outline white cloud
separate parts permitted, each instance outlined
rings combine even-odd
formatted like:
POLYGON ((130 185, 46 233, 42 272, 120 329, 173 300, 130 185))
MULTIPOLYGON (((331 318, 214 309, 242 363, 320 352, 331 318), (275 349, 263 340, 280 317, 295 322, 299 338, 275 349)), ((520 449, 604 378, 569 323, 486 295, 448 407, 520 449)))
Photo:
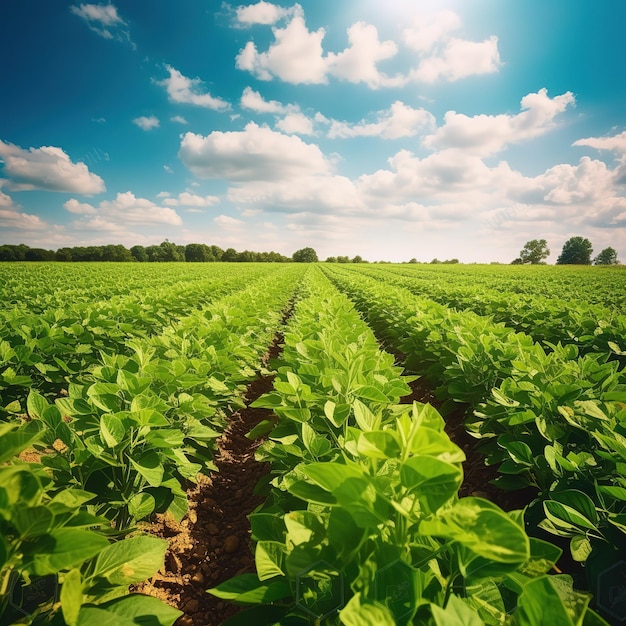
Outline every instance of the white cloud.
POLYGON ((237 7, 236 12, 237 21, 242 25, 249 26, 256 24, 267 25, 271 25, 295 12, 301 12, 301 7, 297 4, 291 8, 285 8, 262 0, 255 4, 237 7))
POLYGON ((354 124, 332 120, 328 134, 329 138, 348 138, 360 136, 379 137, 386 139, 395 139, 414 136, 420 132, 430 130, 435 127, 436 123, 434 116, 423 108, 415 109, 399 101, 395 101, 387 111, 378 111, 378 121, 371 123, 364 121, 354 124))
POLYGON ((583 157, 576 166, 565 164, 559 164, 549 169, 535 180, 546 191, 544 199, 549 202, 560 204, 592 203, 606 199, 614 194, 614 173, 601 161, 593 160, 588 157, 583 157))
POLYGON ((498 39, 495 35, 478 42, 451 36, 452 33, 460 29, 462 24, 458 15, 448 9, 435 14, 418 16, 412 25, 403 31, 404 44, 418 54, 418 64, 409 74, 409 79, 413 81, 431 83, 439 81, 455 81, 473 75, 495 73, 501 65, 498 47, 498 39))
POLYGON ((174 198, 166 196, 163 203, 169 206, 194 207, 199 208, 207 208, 219 203, 220 201, 219 197, 210 195, 202 196, 195 194, 191 194, 188 192, 183 192, 178 194, 178 198, 174 198))
POLYGON ((226 228, 236 228, 241 226, 245 223, 241 220, 239 220, 230 216, 224 215, 219 215, 212 220, 219 226, 226 228))
POLYGON ((41 219, 39 216, 22 212, 20 205, 14 202, 12 198, 0 190, 0 226, 4 229, 11 230, 16 229, 21 230, 40 230, 48 227, 41 219))
POLYGON ((626 131, 624 131, 617 135, 606 137, 591 137, 579 139, 572 144, 574 146, 587 146, 599 150, 607 150, 626 155, 626 131))
POLYGON ((325 35, 325 29, 321 28, 314 32, 309 31, 302 16, 297 14, 285 28, 272 28, 275 39, 266 52, 259 52, 252 41, 248 42, 236 57, 236 67, 242 70, 249 71, 261 80, 270 80, 275 76, 286 82, 294 84, 327 84, 327 59, 323 56, 322 41, 325 35))
POLYGON ((135 197, 133 193, 129 191, 124 193, 118 193, 114 201, 101 201, 97 207, 71 199, 64 204, 65 208, 72 212, 87 215, 94 215, 95 217, 79 224, 88 229, 101 227, 107 229, 107 224, 112 225, 117 229, 125 225, 151 225, 156 224, 179 225, 183 223, 180 217, 172 208, 159 206, 147 199, 135 197))
POLYGON ((241 97, 241 104, 242 108, 254 111, 258 113, 272 113, 277 114, 284 113, 287 109, 287 107, 275 100, 266 101, 260 93, 248 86, 244 90, 241 97))
MULTIPOLYGON (((403 86, 410 82, 456 81, 467 76, 497 72, 501 65, 497 36, 492 36, 482 41, 473 41, 451 35, 462 26, 459 16, 451 11, 442 11, 434 15, 418 18, 413 25, 404 30, 402 40, 405 46, 417 55, 417 65, 405 73, 398 72, 391 76, 379 69, 378 65, 397 56, 399 49, 393 40, 380 41, 376 26, 360 21, 353 24, 347 29, 348 45, 342 52, 325 54, 322 44, 326 33, 324 27, 312 32, 308 30, 301 7, 296 4, 297 10, 284 28, 272 27, 274 39, 266 51, 260 52, 252 40, 239 52, 236 61, 237 68, 250 72, 260 79, 268 81, 274 78, 293 84, 326 84, 330 75, 353 83, 364 83, 372 89, 403 86)), ((262 11, 266 14, 265 22, 259 18, 255 23, 273 24, 289 14, 275 12, 280 8, 265 2, 245 8, 260 16, 262 11)))
POLYGON ((276 123, 276 128, 281 131, 288 134, 310 135, 314 135, 314 128, 313 121, 301 112, 293 112, 288 114, 276 123))
POLYGON ((166 173, 170 174, 174 174, 174 170, 168 165, 163 165, 163 168, 166 173))
POLYGON ((473 75, 495 73, 501 65, 498 49, 498 39, 495 35, 481 42, 475 42, 457 39, 453 39, 448 42, 439 56, 433 56, 422 59, 417 67, 410 74, 411 79, 420 82, 432 83, 438 81, 443 80, 452 82, 473 75))
POLYGON ((370 88, 375 89, 382 87, 401 86, 407 82, 403 76, 390 77, 378 70, 377 63, 393 58, 397 53, 398 49, 394 41, 379 41, 376 27, 362 22, 357 22, 350 27, 347 32, 350 46, 338 54, 330 53, 327 60, 329 72, 335 76, 353 83, 366 83, 370 88))
POLYGON ((504 149, 507 145, 536 137, 544 134, 554 126, 554 118, 576 102, 571 91, 550 99, 545 88, 536 93, 527 94, 521 101, 522 112, 516 115, 478 115, 470 117, 451 110, 444 115, 444 125, 433 134, 425 138, 424 143, 426 147, 437 149, 456 148, 470 151, 473 153, 485 156, 496 153, 504 149))
POLYGON ((177 115, 170 118, 170 121, 181 124, 185 125, 189 122, 183 117, 179 115, 177 115))
POLYGON ((70 199, 63 204, 64 208, 70 212, 74 214, 83 215, 93 215, 97 214, 97 210, 91 205, 87 203, 82 203, 74 199, 70 199))
POLYGON ((184 76, 181 72, 166 64, 166 69, 169 73, 169 77, 160 81, 153 81, 160 86, 165 87, 171 102, 191 104, 219 111, 230 109, 230 104, 222 99, 212 96, 208 93, 203 93, 201 90, 202 81, 198 78, 191 79, 184 76))
POLYGON ((126 22, 118 15, 117 8, 112 4, 81 4, 79 5, 70 7, 71 12, 83 19, 89 28, 96 33, 106 39, 114 39, 132 44, 126 22))
POLYGON ((412 50, 422 53, 427 53, 436 47, 441 41, 445 41, 450 38, 450 33, 460 29, 462 25, 461 20, 457 14, 449 10, 445 10, 434 14, 418 16, 413 20, 413 24, 403 31, 403 39, 405 44, 412 50))
POLYGON ((132 120, 132 122, 140 128, 145 131, 149 131, 155 128, 158 128, 160 124, 159 120, 156 116, 153 115, 149 116, 141 116, 132 120))
POLYGON ((97 175, 89 171, 88 166, 81 162, 73 163, 65 152, 60 147, 46 146, 25 150, 16 145, 0 141, 0 161, 4 161, 4 172, 8 177, 7 188, 15 190, 38 190, 77 193, 89 195, 105 191, 104 181, 97 175))
POLYGON ((330 164, 317 145, 304 143, 299 137, 285 135, 257 125, 251 121, 243 131, 224 132, 216 131, 204 136, 189 132, 183 136, 179 152, 179 156, 186 167, 199 178, 225 178, 231 181, 273 180, 290 179, 298 176, 329 172, 330 164))

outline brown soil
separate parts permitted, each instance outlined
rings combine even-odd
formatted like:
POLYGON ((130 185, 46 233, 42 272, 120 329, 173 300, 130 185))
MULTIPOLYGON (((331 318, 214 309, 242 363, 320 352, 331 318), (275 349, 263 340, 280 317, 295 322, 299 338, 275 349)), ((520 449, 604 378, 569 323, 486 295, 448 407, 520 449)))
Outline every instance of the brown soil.
MULTIPOLYGON (((269 466, 255 461, 254 454, 260 442, 247 439, 245 435, 262 420, 271 418, 271 411, 248 406, 258 397, 271 390, 273 376, 260 376, 249 385, 245 397, 246 407, 232 416, 228 428, 217 441, 218 453, 214 461, 219 471, 208 477, 203 476, 198 484, 188 492, 189 511, 181 523, 161 516, 146 530, 169 541, 164 568, 151 579, 137 586, 136 591, 157 597, 185 612, 177 621, 175 626, 211 626, 220 624, 238 611, 238 607, 210 595, 207 590, 237 575, 255 571, 254 557, 250 548, 250 527, 247 517, 264 499, 254 494, 258 482, 269 470, 269 466)), ((276 357, 281 351, 282 336, 278 334, 265 360, 276 357)))

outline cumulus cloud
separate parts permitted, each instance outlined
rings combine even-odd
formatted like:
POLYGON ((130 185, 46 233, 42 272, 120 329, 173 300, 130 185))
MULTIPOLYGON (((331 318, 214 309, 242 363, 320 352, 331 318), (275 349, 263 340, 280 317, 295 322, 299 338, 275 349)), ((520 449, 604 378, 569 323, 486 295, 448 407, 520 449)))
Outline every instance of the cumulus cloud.
POLYGON ((82 226, 86 228, 107 228, 106 224, 111 224, 118 228, 122 225, 144 225, 163 224, 176 226, 182 224, 181 218, 172 208, 159 206, 147 199, 136 197, 132 192, 128 191, 123 193, 118 193, 113 201, 102 201, 96 207, 86 203, 79 203, 74 198, 67 201, 63 206, 70 212, 94 217, 82 222, 82 226))
POLYGON ((322 44, 325 34, 325 29, 321 28, 314 32, 308 31, 303 15, 296 15, 285 28, 272 28, 275 40, 266 52, 259 52, 252 41, 248 42, 236 57, 236 68, 248 71, 261 80, 270 80, 275 77, 292 84, 327 84, 327 60, 324 56, 322 44))
POLYGON ((453 148, 467 150, 473 153, 485 156, 496 153, 504 149, 507 145, 540 136, 554 127, 554 118, 576 102, 571 91, 550 99, 545 88, 536 93, 531 93, 523 97, 521 101, 522 112, 516 115, 484 115, 468 116, 451 111, 447 112, 444 117, 444 124, 433 134, 425 138, 424 145, 429 148, 438 149, 453 148))
POLYGON ((205 136, 189 132, 183 136, 178 154, 184 165, 199 178, 225 178, 230 181, 274 180, 289 179, 302 175, 325 173, 330 170, 330 164, 317 145, 306 143, 297 136, 283 134, 250 122, 243 131, 222 132, 217 130, 205 136))
POLYGON ((37 215, 24 213, 21 209, 20 205, 14 202, 10 196, 0 191, 0 227, 9 230, 18 230, 22 231, 29 230, 40 230, 48 227, 37 215))
POLYGON ((189 122, 183 117, 179 115, 177 115, 170 118, 170 121, 181 124, 185 125, 189 122))
POLYGON ((611 151, 626 155, 626 131, 624 131, 618 135, 603 137, 591 137, 579 139, 572 144, 574 146, 587 146, 599 150, 604 150, 611 151))
POLYGON ((272 26, 274 39, 266 51, 260 51, 252 40, 237 55, 236 65, 239 69, 250 72, 259 79, 268 81, 274 78, 293 84, 326 84, 330 76, 353 83, 363 83, 372 89, 403 86, 410 82, 456 81, 467 76, 497 72, 501 65, 497 36, 492 36, 482 41, 475 41, 452 36, 463 25, 457 14, 451 11, 442 11, 433 15, 417 18, 413 25, 403 31, 402 44, 417 56, 417 64, 411 69, 391 75, 379 70, 379 64, 395 58, 400 50, 393 40, 381 41, 376 26, 360 21, 353 24, 347 29, 348 46, 341 52, 324 52, 323 43, 326 32, 323 27, 311 32, 307 27, 303 12, 299 4, 291 15, 286 10, 269 3, 260 3, 242 8, 259 17, 254 23, 273 24, 285 18, 291 18, 283 28, 272 26))
POLYGON ((8 177, 7 188, 18 191, 27 190, 38 190, 77 193, 89 195, 105 191, 104 181, 97 175, 89 171, 87 165, 81 162, 73 163, 68 155, 60 147, 48 146, 25 149, 10 143, 0 141, 0 159, 4 164, 4 174, 8 177))
POLYGON ((451 36, 452 33, 460 29, 462 24, 458 15, 452 11, 447 10, 431 15, 425 15, 415 18, 414 23, 403 32, 404 44, 418 54, 418 64, 409 74, 409 79, 413 81, 431 83, 439 81, 455 81, 472 75, 487 74, 497 72, 501 64, 498 48, 498 39, 495 35, 478 42, 451 36))
POLYGON ((314 135, 314 127, 313 120, 308 117, 304 114, 300 112, 291 112, 286 115, 276 123, 276 128, 281 131, 288 134, 309 135, 314 135))
POLYGON ((244 223, 243 221, 226 215, 220 215, 213 218, 214 223, 224 228, 234 228, 242 226, 244 223))
POLYGON ((280 114, 286 112, 287 108, 286 106, 275 100, 266 101, 262 95, 248 86, 244 90, 241 97, 241 107, 245 109, 260 113, 280 114))
POLYGON ((301 13, 301 7, 297 4, 291 8, 285 8, 262 0, 255 4, 237 7, 236 12, 236 18, 240 25, 247 26, 251 26, 255 24, 266 25, 271 25, 286 17, 295 13, 301 13))
POLYGON ((378 37, 378 32, 375 26, 361 22, 357 22, 350 27, 347 32, 350 46, 338 54, 330 53, 327 58, 328 70, 334 76, 352 83, 358 83, 362 82, 372 88, 401 86, 406 83, 406 79, 399 75, 391 78, 378 70, 377 63, 394 57, 398 51, 396 44, 390 40, 381 42, 378 37))
POLYGON ((102 37, 106 39, 113 39, 125 42, 132 43, 126 22, 119 15, 117 9, 113 4, 82 4, 70 7, 71 12, 84 20, 88 27, 102 37))
POLYGON ((145 131, 149 131, 155 128, 159 128, 160 122, 156 116, 152 115, 150 116, 141 116, 132 120, 132 122, 140 128, 145 131))
POLYGON ((388 110, 378 111, 377 122, 367 122, 363 120, 356 124, 332 120, 328 134, 329 138, 348 138, 361 136, 376 137, 387 139, 395 139, 414 136, 420 132, 432 130, 436 125, 435 117, 423 108, 415 109, 399 101, 395 101, 388 110))
POLYGON ((188 192, 181 192, 176 198, 170 197, 167 195, 163 201, 163 203, 169 206, 200 208, 207 208, 219 203, 220 201, 219 197, 210 195, 202 196, 195 194, 191 194, 188 192))
POLYGON ((224 100, 202 92, 202 81, 198 78, 191 79, 185 76, 179 71, 169 65, 165 65, 166 69, 169 73, 169 77, 160 81, 154 80, 155 84, 166 88, 170 102, 190 104, 211 109, 217 111, 230 109, 230 104, 224 100))

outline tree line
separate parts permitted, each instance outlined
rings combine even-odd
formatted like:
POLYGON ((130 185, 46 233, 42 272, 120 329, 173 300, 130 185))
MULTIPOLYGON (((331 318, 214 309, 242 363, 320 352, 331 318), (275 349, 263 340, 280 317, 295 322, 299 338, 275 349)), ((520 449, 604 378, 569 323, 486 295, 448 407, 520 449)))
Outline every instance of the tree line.
MULTIPOLYGON (((616 250, 608 246, 592 259, 593 247, 589 239, 579 236, 575 236, 566 241, 559 256, 556 261, 557 265, 564 264, 587 265, 620 265, 616 250)), ((511 264, 544 264, 546 258, 551 254, 546 239, 533 239, 526 243, 517 258, 513 260, 511 264)))

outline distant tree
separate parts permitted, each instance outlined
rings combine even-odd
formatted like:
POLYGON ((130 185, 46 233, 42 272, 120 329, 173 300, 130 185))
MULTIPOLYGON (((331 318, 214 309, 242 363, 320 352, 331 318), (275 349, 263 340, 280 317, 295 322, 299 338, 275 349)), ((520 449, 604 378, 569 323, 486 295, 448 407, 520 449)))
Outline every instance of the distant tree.
POLYGON ((459 262, 459 260, 455 258, 451 259, 443 261, 444 264, 458 264, 459 262))
POLYGON ((526 243, 520 253, 519 257, 521 264, 540 264, 550 255, 550 251, 547 245, 547 241, 544 239, 533 239, 526 243))
POLYGON ((430 263, 433 264, 438 264, 442 262, 436 258, 433 258, 430 263))
POLYGON ((184 248, 173 243, 166 240, 157 246, 147 246, 146 251, 149 261, 156 262, 179 262, 185 260, 184 254, 184 248), (181 253, 181 247, 183 250, 181 253))
POLYGON ((222 255, 223 257, 224 252, 221 248, 215 245, 210 245, 212 246, 209 246, 210 253, 212 258, 209 260, 214 261, 218 262, 222 260, 222 255))
POLYGON ((50 261, 55 260, 55 252, 41 248, 29 248, 25 254, 25 261, 50 261))
POLYGON ((131 247, 130 251, 133 259, 139 262, 144 262, 148 261, 148 256, 145 247, 140 245, 136 245, 131 247))
POLYGON ((510 263, 513 265, 519 265, 523 264, 523 262, 521 258, 519 257, 515 259, 510 263))
POLYGON ((600 252, 594 259, 594 265, 618 265, 619 263, 616 250, 611 247, 607 247, 600 252))
POLYGON ((70 247, 65 247, 57 250, 55 256, 56 261, 65 262, 70 262, 73 260, 72 251, 70 247))
POLYGON ((347 256, 337 256, 337 262, 340 263, 349 263, 350 261, 349 257, 347 256))
POLYGON ((591 242, 587 239, 579 236, 573 237, 566 241, 560 254, 556 262, 558 264, 566 264, 589 265, 591 264, 591 255, 593 250, 591 242))
POLYGON ((326 258, 325 262, 328 263, 337 263, 337 257, 333 256, 330 256, 326 258))
POLYGON ((417 264, 418 262, 416 258, 412 258, 407 262, 410 264, 417 264))
POLYGON ((228 248, 223 252, 221 260, 224 262, 234 262, 238 261, 239 253, 233 248, 228 248))
POLYGON ((363 258, 359 255, 356 255, 352 260, 351 262, 354 263, 362 263, 364 262, 363 258))
POLYGON ((211 260, 211 252, 209 248, 206 244, 196 243, 192 243, 185 246, 185 261, 190 262, 206 262, 211 260))
POLYGON ((318 257, 316 251, 310 247, 306 247, 293 253, 292 258, 293 262, 305 263, 309 263, 318 262, 318 257))

